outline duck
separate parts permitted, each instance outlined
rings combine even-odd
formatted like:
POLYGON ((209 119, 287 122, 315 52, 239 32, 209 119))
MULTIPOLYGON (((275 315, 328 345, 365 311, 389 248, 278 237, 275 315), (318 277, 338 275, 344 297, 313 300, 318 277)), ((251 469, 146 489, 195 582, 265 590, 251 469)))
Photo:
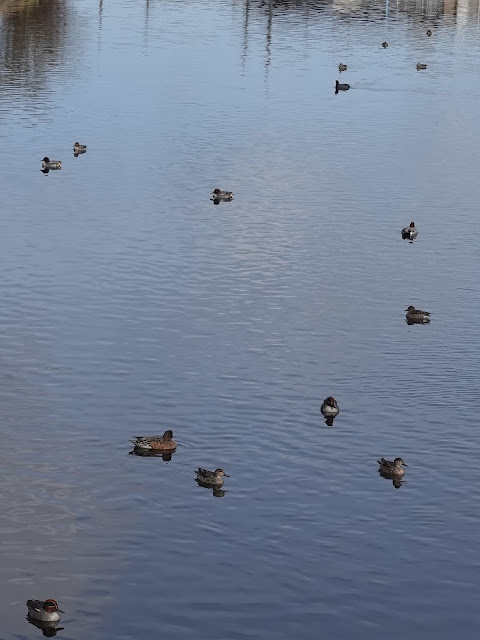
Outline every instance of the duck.
POLYGON ((379 472, 392 476, 402 476, 406 473, 402 466, 408 467, 408 465, 404 462, 402 458, 397 457, 393 462, 385 459, 383 457, 377 461, 379 465, 379 472))
POLYGON ((325 416, 336 416, 339 412, 339 407, 337 402, 332 396, 328 396, 323 402, 321 406, 321 413, 325 416))
POLYGON ((412 240, 413 239, 418 235, 418 231, 415 226, 415 223, 412 221, 408 227, 402 229, 402 238, 404 239, 408 239, 412 240))
POLYGON ((44 601, 32 599, 27 600, 26 604, 28 609, 28 615, 33 619, 44 622, 56 622, 60 620, 60 613, 65 613, 59 609, 57 602, 54 599, 50 598, 44 601))
POLYGON ((417 63, 416 68, 418 70, 420 70, 427 69, 427 65, 422 63, 417 63))
POLYGON ((73 146, 74 153, 82 153, 86 151, 87 150, 87 146, 85 145, 83 145, 77 142, 75 142, 73 146))
POLYGON ((348 70, 347 69, 347 64, 340 63, 338 68, 340 73, 341 72, 348 70))
POLYGON ((230 191, 226 191, 215 188, 212 193, 214 199, 223 199, 232 200, 234 193, 230 191))
POLYGON ((431 36, 432 34, 432 32, 429 28, 426 33, 427 36, 431 36))
POLYGON ((382 46, 384 49, 388 47, 388 45, 389 47, 388 42, 384 41, 382 44, 382 46))
POLYGON ((134 444, 135 450, 145 450, 168 451, 176 450, 177 444, 173 439, 173 433, 171 429, 164 432, 163 436, 136 436, 134 440, 129 440, 134 444))
POLYGON ((414 306, 410 305, 406 310, 406 316, 407 322, 416 323, 426 323, 430 322, 430 312, 420 310, 415 308, 414 306))
POLYGON ((57 169, 61 169, 61 161, 57 161, 51 160, 47 157, 44 157, 42 161, 42 168, 45 169, 53 169, 53 170, 57 169))
POLYGON ((340 91, 346 91, 350 89, 350 85, 346 83, 339 83, 338 79, 337 81, 336 79, 335 89, 335 93, 337 93, 340 91))
POLYGON ((196 472, 197 476, 197 482, 204 485, 212 487, 219 487, 223 486, 224 482, 223 476, 230 477, 222 468, 218 468, 214 471, 210 471, 202 468, 198 468, 196 472))

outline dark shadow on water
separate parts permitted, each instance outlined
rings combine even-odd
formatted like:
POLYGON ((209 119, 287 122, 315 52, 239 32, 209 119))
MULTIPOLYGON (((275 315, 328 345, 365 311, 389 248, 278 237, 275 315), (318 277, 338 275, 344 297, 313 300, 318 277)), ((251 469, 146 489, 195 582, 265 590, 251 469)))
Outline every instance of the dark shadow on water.
POLYGON ((135 455, 141 457, 161 457, 163 461, 167 462, 171 461, 173 455, 176 451, 163 452, 156 450, 144 450, 135 448, 135 449, 129 452, 129 455, 135 455))
POLYGON ((197 478, 196 481, 198 485, 199 486, 203 488, 211 490, 214 497, 224 497, 227 492, 221 488, 219 487, 213 487, 210 485, 206 484, 202 482, 197 478))
POLYGON ((233 200, 230 198, 211 198, 210 200, 212 201, 214 205, 218 205, 222 202, 230 202, 233 200))
POLYGON ((59 622, 45 622, 36 620, 27 614, 26 619, 28 623, 36 627, 42 631, 43 636, 48 637, 52 637, 56 636, 57 632, 63 630, 65 627, 58 627, 59 622))
POLYGON ((391 480, 393 485, 396 489, 399 489, 402 485, 407 483, 403 480, 403 476, 401 477, 386 473, 380 470, 378 472, 381 477, 388 480, 391 480))
POLYGON ((333 423, 335 419, 337 416, 330 415, 328 416, 324 416, 326 425, 330 427, 333 426, 333 423))

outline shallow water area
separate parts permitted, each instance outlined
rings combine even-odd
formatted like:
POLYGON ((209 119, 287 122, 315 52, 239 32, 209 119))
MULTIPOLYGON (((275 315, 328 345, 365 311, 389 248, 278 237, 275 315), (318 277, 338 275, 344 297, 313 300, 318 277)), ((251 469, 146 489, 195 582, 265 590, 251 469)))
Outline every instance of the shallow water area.
POLYGON ((387 629, 390 637, 476 638, 480 617, 474 598, 479 566, 478 372, 480 355, 478 254, 480 46, 479 4, 471 2, 286 2, 215 0, 7 0, 0 3, 0 114, 3 160, 0 265, 0 401, 3 439, 0 454, 0 530, 1 640, 30 640, 43 634, 26 620, 26 598, 55 598, 64 612, 57 636, 69 640, 150 640, 155 632, 166 638, 290 639, 369 638, 387 629), (171 428, 179 446, 171 456, 130 455, 132 437, 162 433, 171 428), (402 457, 409 466, 401 483, 379 476, 377 459, 402 457), (229 473, 221 490, 196 485, 195 470, 198 466, 229 473), (404 310, 410 305, 432 312, 429 325, 407 325, 404 310), (329 425, 319 411, 323 399, 332 395, 341 411, 329 425), (63 161, 61 171, 40 172, 42 157, 63 161), (233 201, 211 202, 214 187, 234 191, 233 201), (401 230, 413 220, 419 232, 414 242, 402 241, 401 230), (87 152, 74 157, 74 141, 87 145, 87 152), (335 94, 336 79, 352 88, 335 94))

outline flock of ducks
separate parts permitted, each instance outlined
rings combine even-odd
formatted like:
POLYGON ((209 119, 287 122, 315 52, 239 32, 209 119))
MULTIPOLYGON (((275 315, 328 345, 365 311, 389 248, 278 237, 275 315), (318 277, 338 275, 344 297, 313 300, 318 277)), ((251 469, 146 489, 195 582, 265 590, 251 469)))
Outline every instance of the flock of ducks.
MULTIPOLYGON (((399 456, 392 461, 387 460, 383 457, 377 461, 379 468, 379 472, 382 477, 392 480, 393 485, 397 488, 401 487, 403 477, 405 473, 403 467, 409 467, 399 456)), ((334 397, 328 396, 323 402, 320 409, 326 420, 327 426, 332 426, 334 420, 340 411, 339 406, 334 397)), ((425 312, 418 311, 418 313, 424 314, 425 312)), ((414 307, 409 307, 409 309, 414 309, 414 307)))
MULTIPOLYGON (((30 623, 42 630, 44 637, 54 637, 58 631, 64 628, 57 625, 60 619, 60 614, 65 612, 61 611, 56 600, 49 598, 45 600, 28 599, 26 603, 28 612, 27 618, 30 623)), ((137 436, 130 441, 134 446, 134 450, 130 452, 141 456, 146 455, 161 455, 165 460, 169 460, 177 447, 177 443, 173 438, 173 430, 166 430, 162 436, 137 436)), ((215 497, 222 497, 225 493, 221 488, 224 483, 224 477, 230 477, 223 468, 218 468, 212 471, 199 467, 196 472, 196 480, 199 486, 211 489, 215 497)))
MULTIPOLYGON (((336 79, 335 90, 335 95, 340 91, 346 91, 350 89, 350 85, 346 83, 341 83, 336 79)), ((340 63, 338 67, 339 73, 343 72, 347 70, 347 64, 340 63)), ((427 69, 427 65, 419 62, 416 66, 416 70, 423 70, 427 69)), ((382 46, 385 50, 389 45, 387 41, 382 42, 382 46)), ((433 33, 429 28, 426 32, 426 35, 430 37, 433 33)))
MULTIPOLYGON (((62 162, 58 160, 52 160, 47 156, 45 156, 42 161, 42 167, 41 171, 45 174, 48 174, 50 170, 61 170, 62 166, 62 162)), ((86 152, 87 150, 87 146, 79 143, 80 142, 75 142, 73 146, 73 153, 75 157, 86 152)))
MULTIPOLYGON (((62 612, 54 599, 50 598, 44 601, 32 599, 27 600, 28 618, 31 623, 42 629, 44 635, 48 637, 54 636, 58 630, 63 628, 56 628, 62 612)), ((162 436, 137 436, 131 441, 135 447, 131 453, 142 456, 149 455, 162 455, 164 460, 169 460, 177 447, 172 430, 166 430, 162 436)), ((200 486, 212 489, 215 496, 220 497, 225 494, 221 489, 224 483, 224 477, 230 477, 221 467, 212 471, 199 467, 196 471, 196 482, 200 486)), ((400 487, 405 473, 404 467, 409 467, 399 456, 392 461, 382 458, 378 462, 380 475, 391 480, 396 488, 400 487)), ((320 409, 326 420, 327 425, 331 426, 340 409, 338 404, 334 397, 328 396, 323 402, 320 409)), ((430 322, 430 312, 420 310, 411 305, 406 310, 406 319, 408 324, 424 324, 430 322)), ((212 192, 212 201, 216 205, 233 199, 233 192, 215 188, 212 192)), ((61 161, 51 160, 46 155, 42 161, 42 172, 47 173, 51 170, 61 170, 61 161)), ((402 229, 402 238, 412 241, 417 237, 418 231, 413 220, 409 226, 402 229)), ((86 152, 88 146, 75 142, 73 146, 74 157, 86 152)), ((336 80, 335 93, 350 90, 350 85, 336 80)), ((344 72, 348 68, 346 64, 339 63, 339 72, 344 72)), ((417 63, 416 70, 427 69, 427 64, 417 63)), ((388 42, 384 41, 381 47, 388 48, 388 42)), ((429 29, 425 34, 430 37, 433 32, 429 29)))
MULTIPOLYGON (((133 440, 129 440, 134 444, 134 449, 131 453, 139 455, 156 455, 161 454, 165 460, 165 455, 170 456, 166 458, 168 460, 177 447, 177 443, 173 438, 173 434, 172 430, 166 430, 162 436, 136 436, 133 440)), ((224 482, 223 477, 230 477, 223 469, 218 468, 214 471, 210 471, 199 467, 196 472, 197 476, 196 480, 199 485, 210 488, 218 488, 222 487, 224 482)))

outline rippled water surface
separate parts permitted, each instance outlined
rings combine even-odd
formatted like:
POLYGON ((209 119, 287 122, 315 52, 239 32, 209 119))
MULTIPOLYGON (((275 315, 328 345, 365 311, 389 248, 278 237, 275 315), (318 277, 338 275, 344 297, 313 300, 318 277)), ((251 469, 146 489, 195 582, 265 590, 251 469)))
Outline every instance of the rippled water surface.
POLYGON ((0 399, 2 434, 0 457, 0 639, 21 640, 43 637, 26 619, 25 599, 55 597, 64 611, 58 636, 67 640, 132 640, 206 638, 273 640, 376 637, 449 639, 478 637, 480 431, 478 427, 480 343, 479 292, 480 33, 476 2, 274 2, 218 0, 7 0, 0 3, 1 280, 0 287, 0 399), (169 427, 180 444, 171 461, 130 455, 129 437, 162 432, 169 427), (228 471, 223 498, 195 484, 194 470, 198 465, 228 471), (376 459, 401 455, 409 466, 400 489, 378 475, 376 459), (407 326, 403 310, 410 304, 433 312, 430 326, 407 326), (337 397, 341 410, 332 427, 327 426, 318 408, 326 395, 337 397), (214 187, 234 190, 234 201, 215 206, 208 195, 214 187), (420 231, 414 243, 402 241, 400 231, 414 219, 420 231), (62 160, 62 171, 41 172, 41 157, 62 160), (86 155, 72 156, 74 140, 89 145, 86 155), (333 93, 336 78, 353 86, 348 93, 333 93))

